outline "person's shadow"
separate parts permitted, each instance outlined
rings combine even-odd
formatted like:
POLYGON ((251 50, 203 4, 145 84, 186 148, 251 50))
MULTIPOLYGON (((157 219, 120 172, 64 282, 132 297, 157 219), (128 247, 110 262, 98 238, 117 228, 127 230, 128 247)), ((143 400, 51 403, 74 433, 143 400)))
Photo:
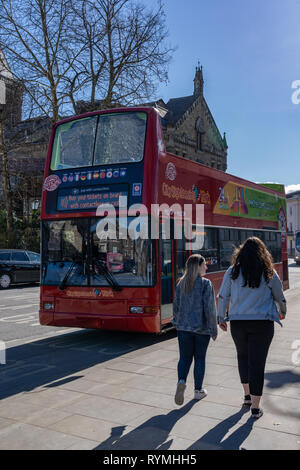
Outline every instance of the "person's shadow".
MULTIPOLYGON (((159 415, 152 417, 133 430, 123 436, 126 426, 119 426, 112 428, 110 437, 97 446, 94 450, 168 450, 174 439, 168 439, 170 433, 175 424, 186 414, 190 411, 193 406, 198 401, 192 400, 181 408, 170 412, 164 415, 159 415)), ((249 409, 243 407, 240 411, 229 417, 210 430, 191 446, 186 450, 207 449, 205 450, 218 449, 239 449, 242 444, 251 431, 253 420, 249 420, 224 441, 221 440, 228 432, 230 428, 234 426, 249 409)), ((201 415, 198 419, 201 420, 201 415)))
POLYGON ((178 409, 173 410, 166 414, 157 415, 152 417, 133 430, 124 435, 123 436, 126 426, 119 426, 112 428, 110 437, 97 446, 94 450, 147 450, 151 449, 162 450, 168 450, 172 443, 172 439, 167 441, 170 432, 174 426, 184 415, 188 413, 197 401, 195 400, 191 400, 184 406, 178 409))
POLYGON ((300 383, 300 374, 296 373, 292 370, 286 369, 286 370, 270 372, 265 373, 266 387, 272 389, 279 388, 283 387, 288 384, 296 384, 300 383))
POLYGON ((242 407, 238 412, 230 416, 218 424, 190 446, 187 450, 239 450, 241 446, 252 430, 254 419, 249 417, 246 423, 241 426, 232 433, 226 439, 222 440, 233 426, 240 420, 245 413, 250 412, 249 407, 242 407))
MULTIPOLYGON (((291 370, 287 369, 285 370, 270 372, 265 373, 266 388, 273 389, 280 389, 288 385, 296 385, 295 390, 296 390, 299 397, 300 393, 300 388, 296 386, 300 383, 300 374, 291 370)), ((300 411, 293 409, 287 410, 286 408, 282 409, 274 403, 268 403, 273 412, 274 413, 286 416, 289 416, 295 419, 300 419, 300 411)), ((266 394, 265 400, 268 400, 268 396, 266 394)), ((288 395, 285 395, 285 398, 288 398, 288 395)))

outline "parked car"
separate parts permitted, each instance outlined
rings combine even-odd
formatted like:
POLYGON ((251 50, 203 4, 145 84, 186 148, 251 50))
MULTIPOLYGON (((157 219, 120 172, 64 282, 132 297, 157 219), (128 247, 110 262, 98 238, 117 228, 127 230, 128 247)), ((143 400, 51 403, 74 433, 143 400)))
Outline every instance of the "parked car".
POLYGON ((12 284, 21 283, 40 282, 40 254, 25 250, 9 249, 0 249, 0 288, 3 289, 7 288, 12 284))

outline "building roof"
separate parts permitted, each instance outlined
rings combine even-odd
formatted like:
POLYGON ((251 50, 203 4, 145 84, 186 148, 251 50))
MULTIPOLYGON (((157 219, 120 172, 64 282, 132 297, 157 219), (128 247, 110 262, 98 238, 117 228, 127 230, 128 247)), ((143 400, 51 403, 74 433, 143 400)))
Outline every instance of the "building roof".
POLYGON ((294 191, 286 194, 286 198, 289 199, 295 197, 300 197, 300 190, 296 190, 298 191, 294 191))
POLYGON ((166 106, 167 106, 168 112, 165 117, 164 120, 164 124, 169 124, 174 125, 182 116, 193 103, 195 101, 196 97, 193 95, 189 96, 170 99, 168 102, 166 106))

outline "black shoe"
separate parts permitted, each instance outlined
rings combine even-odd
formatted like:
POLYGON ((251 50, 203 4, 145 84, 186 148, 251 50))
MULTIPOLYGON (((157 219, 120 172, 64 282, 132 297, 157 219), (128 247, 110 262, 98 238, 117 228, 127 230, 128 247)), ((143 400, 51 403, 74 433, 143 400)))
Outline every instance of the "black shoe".
POLYGON ((260 418, 263 414, 263 412, 262 408, 251 408, 251 417, 256 419, 260 418))
POLYGON ((243 406, 248 407, 250 407, 252 404, 251 400, 251 396, 249 395, 245 395, 244 398, 243 406))

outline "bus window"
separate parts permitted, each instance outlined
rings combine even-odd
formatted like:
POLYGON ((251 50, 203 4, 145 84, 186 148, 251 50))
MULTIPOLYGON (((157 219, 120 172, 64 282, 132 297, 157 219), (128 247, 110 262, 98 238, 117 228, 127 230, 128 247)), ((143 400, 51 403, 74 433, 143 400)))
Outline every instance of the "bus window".
POLYGON ((230 232, 230 240, 235 242, 239 241, 239 230, 235 229, 231 229, 230 232))
POLYGON ((247 238, 247 232, 244 230, 240 230, 240 240, 241 244, 245 242, 247 238))
POLYGON ((265 231, 264 233, 263 231, 263 236, 262 240, 263 240, 267 248, 270 252, 272 256, 274 262, 281 262, 281 255, 282 257, 281 248, 281 234, 278 232, 273 231, 269 231, 269 232, 265 231))
MULTIPOLYGON (((148 239, 132 239, 128 237, 127 239, 118 239, 107 238, 103 232, 103 239, 101 234, 97 233, 97 225, 101 219, 92 218, 90 228, 92 265, 91 280, 91 286, 107 286, 108 283, 99 266, 98 263, 104 264, 109 271, 113 274, 117 283, 121 286, 151 286, 155 284, 155 247, 154 242, 148 239)), ((122 224, 122 219, 117 219, 117 232, 122 224)), ((132 219, 128 217, 127 224, 129 225, 132 219)))
POLYGON ((258 238, 263 241, 264 241, 264 236, 262 231, 254 231, 254 236, 258 238))
POLYGON ((195 253, 199 253, 205 258, 207 266, 208 267, 207 272, 211 272, 219 270, 219 266, 218 247, 219 246, 218 239, 218 229, 205 227, 204 232, 204 241, 202 249, 192 252, 195 253))
POLYGON ((45 242, 43 246, 42 259, 42 283, 46 285, 56 285, 60 283, 70 270, 70 274, 68 277, 68 285, 86 286, 88 281, 86 265, 87 247, 87 219, 70 219, 68 220, 43 222, 43 235, 45 242))
POLYGON ((220 229, 219 246, 220 265, 220 269, 226 269, 231 265, 231 261, 234 248, 235 245, 234 240, 230 240, 230 230, 228 229, 220 229))
POLYGON ((95 165, 123 163, 128 162, 138 162, 143 160, 146 125, 146 113, 132 113, 116 113, 100 115, 98 124, 95 151, 95 165))
POLYGON ((93 152, 97 120, 97 116, 86 118, 60 124, 56 129, 51 160, 51 170, 55 170, 91 166, 93 162, 93 152))

